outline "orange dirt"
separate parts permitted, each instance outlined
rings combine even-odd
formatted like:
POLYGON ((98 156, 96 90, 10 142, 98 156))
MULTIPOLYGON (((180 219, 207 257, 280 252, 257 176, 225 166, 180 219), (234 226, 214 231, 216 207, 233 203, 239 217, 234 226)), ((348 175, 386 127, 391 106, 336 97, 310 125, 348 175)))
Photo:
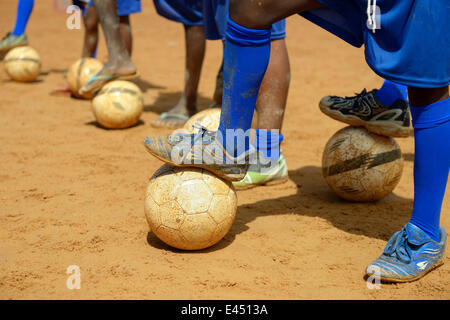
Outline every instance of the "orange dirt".
MULTIPOLYGON (((327 94, 350 95, 364 88, 378 87, 383 81, 365 65, 362 49, 356 49, 299 17, 289 18, 287 25, 287 40, 292 70, 292 79, 284 128, 283 151, 288 161, 290 180, 285 184, 238 192, 238 213, 232 229, 218 245, 200 252, 184 252, 168 248, 150 233, 144 215, 144 196, 149 177, 163 164, 144 151, 143 142, 146 135, 161 132, 149 126, 152 120, 177 102, 184 79, 184 38, 182 26, 157 16, 151 2, 144 2, 144 12, 131 18, 135 43, 133 58, 142 76, 140 84, 144 92, 145 110, 140 125, 124 130, 104 130, 95 124, 89 101, 73 99, 64 95, 54 96, 49 93, 62 84, 64 71, 80 57, 83 31, 66 29, 66 15, 54 12, 51 1, 36 3, 28 29, 29 42, 41 55, 44 69, 39 81, 27 84, 11 82, 4 71, 0 71, 0 135, 1 139, 0 188, 0 299, 313 299, 450 299, 450 260, 421 280, 412 283, 384 285, 378 290, 369 290, 363 277, 366 265, 379 255, 390 236, 408 221, 413 204, 413 138, 398 139, 406 160, 402 179, 393 194, 379 202, 370 204, 353 204, 341 200, 331 192, 321 175, 321 155, 328 138, 344 125, 325 117, 318 109, 318 99, 327 94), (81 268, 81 290, 70 290, 66 288, 67 267, 75 264, 81 268)), ((211 101, 222 44, 209 41, 200 86, 200 105, 205 108, 211 101)), ((4 33, 13 27, 16 1, 1 1, 0 31, 4 33)), ((450 228, 450 197, 448 189, 442 210, 442 226, 450 228)), ((106 61, 106 50, 102 38, 99 58, 106 61)))

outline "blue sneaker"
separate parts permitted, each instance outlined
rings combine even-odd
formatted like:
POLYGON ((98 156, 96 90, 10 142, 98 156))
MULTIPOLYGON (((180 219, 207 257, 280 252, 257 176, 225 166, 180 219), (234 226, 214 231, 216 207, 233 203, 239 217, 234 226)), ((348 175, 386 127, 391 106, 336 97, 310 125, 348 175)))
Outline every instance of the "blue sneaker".
POLYGON ((402 230, 394 234, 387 244, 382 255, 368 266, 366 270, 367 275, 374 277, 379 277, 380 281, 393 282, 407 282, 416 280, 422 277, 426 274, 444 263, 446 242, 446 232, 441 226, 440 230, 441 240, 439 243, 431 239, 428 235, 415 225, 408 223, 402 230))

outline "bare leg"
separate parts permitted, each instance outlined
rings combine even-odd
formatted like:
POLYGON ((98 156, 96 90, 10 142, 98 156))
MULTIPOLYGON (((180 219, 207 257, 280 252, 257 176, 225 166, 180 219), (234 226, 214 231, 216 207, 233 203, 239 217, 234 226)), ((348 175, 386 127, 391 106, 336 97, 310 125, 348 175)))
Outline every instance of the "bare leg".
POLYGON ((295 14, 300 12, 324 7, 324 5, 317 1, 313 0, 285 0, 281 1, 277 0, 261 0, 257 1, 251 0, 230 0, 229 14, 231 19, 232 20, 242 26, 254 29, 268 29, 274 23, 295 14))
POLYGON ((197 92, 205 51, 205 43, 203 26, 184 26, 185 30, 186 62, 185 81, 183 93, 179 101, 175 107, 168 111, 165 118, 159 118, 152 122, 152 125, 156 127, 167 127, 172 128, 181 127, 186 121, 186 120, 172 115, 189 117, 197 112, 197 92))
POLYGON ((449 88, 447 85, 446 87, 429 89, 420 88, 408 87, 408 95, 411 105, 416 107, 420 107, 429 105, 436 102, 444 100, 449 98, 449 88))
POLYGON ((101 73, 104 74, 111 74, 128 75, 136 72, 136 68, 131 59, 120 32, 120 21, 117 12, 116 4, 115 0, 93 0, 94 5, 104 32, 108 51, 108 61, 101 73))
POLYGON ((127 16, 123 16, 119 17, 120 25, 120 33, 129 54, 131 57, 132 51, 132 35, 131 30, 130 19, 128 15, 127 16))
POLYGON ((85 13, 84 18, 85 32, 83 49, 82 53, 82 57, 93 57, 98 43, 98 26, 99 20, 95 8, 92 6, 88 6, 85 13))
MULTIPOLYGON (((213 96, 213 100, 214 102, 208 107, 211 108, 220 108, 222 104, 223 88, 223 59, 219 70, 216 77, 216 84, 213 96)), ((224 51, 224 43, 222 40, 223 49, 224 51)))
POLYGON ((108 61, 102 70, 91 78, 80 90, 80 94, 89 93, 93 93, 97 91, 105 84, 109 81, 119 78, 125 79, 129 79, 136 76, 136 67, 131 59, 120 32, 120 21, 117 12, 116 4, 115 0, 93 0, 94 5, 102 27, 105 36, 108 52, 108 61))
POLYGON ((290 81, 290 70, 289 59, 285 41, 283 38, 279 40, 273 40, 271 43, 271 54, 268 67, 261 85, 257 101, 258 121, 258 128, 263 129, 277 129, 281 130, 287 98, 290 81))

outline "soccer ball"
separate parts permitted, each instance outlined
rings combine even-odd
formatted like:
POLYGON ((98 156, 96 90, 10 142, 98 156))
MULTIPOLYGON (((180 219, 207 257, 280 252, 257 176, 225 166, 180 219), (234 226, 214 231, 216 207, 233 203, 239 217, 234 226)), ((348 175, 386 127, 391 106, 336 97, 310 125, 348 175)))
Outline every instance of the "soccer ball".
POLYGON ((95 117, 98 123, 105 128, 117 129, 126 128, 134 125, 138 122, 143 110, 143 104, 142 93, 138 86, 130 82, 121 80, 117 80, 108 83, 97 93, 92 101, 92 106, 95 117))
MULTIPOLYGON (((215 131, 219 128, 220 120, 221 108, 210 108, 197 113, 190 118, 184 125, 183 130, 188 133, 198 133, 199 128, 195 127, 196 122, 202 126, 211 131, 215 131)), ((257 114, 256 110, 255 110, 252 122, 252 128, 257 128, 257 114)))
POLYGON ((103 67, 103 63, 96 59, 92 58, 81 58, 71 65, 69 69, 67 74, 67 78, 69 85, 71 91, 73 95, 80 98, 91 99, 94 95, 90 93, 87 93, 80 95, 79 91, 88 81, 92 76, 100 71, 103 67))
POLYGON ((39 55, 36 50, 28 46, 24 46, 22 47, 18 47, 10 50, 4 58, 4 65, 7 73, 11 79, 16 81, 23 82, 30 82, 35 80, 40 75, 41 67, 41 60, 39 55))
POLYGON ((145 200, 145 210, 146 218, 151 230, 160 240, 173 247, 185 250, 199 250, 212 246, 221 240, 231 228, 234 220, 237 208, 237 199, 235 190, 231 183, 217 177, 208 171, 196 168, 185 168, 175 167, 165 164, 152 177, 147 188, 145 200))
POLYGON ((327 183, 336 194, 346 200, 361 202, 377 201, 391 193, 397 185, 401 177, 403 168, 403 162, 402 153, 399 146, 393 138, 374 134, 361 127, 353 127, 349 126, 336 132, 329 140, 326 144, 322 159, 322 169, 323 175, 327 183))

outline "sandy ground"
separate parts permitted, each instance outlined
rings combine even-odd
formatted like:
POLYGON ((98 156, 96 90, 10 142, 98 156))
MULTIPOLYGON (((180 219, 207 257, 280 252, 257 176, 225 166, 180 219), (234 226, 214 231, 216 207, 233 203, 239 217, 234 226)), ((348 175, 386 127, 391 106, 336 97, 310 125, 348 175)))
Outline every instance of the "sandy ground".
MULTIPOLYGON (((364 87, 373 88, 383 83, 364 63, 362 49, 353 48, 301 18, 293 17, 287 22, 288 44, 293 72, 284 130, 283 150, 289 166, 290 181, 285 184, 239 192, 237 218, 229 234, 216 246, 200 252, 183 252, 171 249, 150 233, 144 215, 144 194, 148 179, 163 164, 146 153, 141 143, 146 135, 157 133, 148 123, 177 102, 184 77, 184 42, 182 26, 157 16, 151 2, 144 1, 144 12, 133 17, 135 48, 133 57, 142 75, 141 87, 144 92, 145 110, 140 125, 120 131, 105 130, 96 126, 89 102, 49 93, 63 82, 63 73, 81 54, 82 30, 68 30, 65 26, 66 15, 53 11, 51 1, 38 1, 27 32, 32 45, 41 53, 44 71, 37 82, 27 84, 10 82, 4 70, 0 72, 0 224, 0 299, 348 299, 450 299, 450 261, 421 280, 407 284, 382 285, 380 290, 369 290, 363 277, 366 265, 380 254, 387 240, 408 221, 412 207, 413 189, 413 139, 397 139, 406 158, 403 176, 394 193, 376 204, 354 204, 339 200, 329 189, 321 175, 321 153, 328 138, 343 125, 325 117, 318 110, 318 100, 325 94, 350 95, 364 87), (81 290, 70 290, 66 288, 67 267, 75 264, 81 269, 81 290)), ((221 50, 220 42, 209 42, 200 87, 200 105, 204 107, 210 103, 221 50)), ((4 33, 12 28, 16 1, 0 1, 0 31, 4 33)), ((448 189, 442 211, 442 226, 450 228, 450 197, 448 189)), ((106 51, 102 39, 99 57, 105 61, 106 51)))

